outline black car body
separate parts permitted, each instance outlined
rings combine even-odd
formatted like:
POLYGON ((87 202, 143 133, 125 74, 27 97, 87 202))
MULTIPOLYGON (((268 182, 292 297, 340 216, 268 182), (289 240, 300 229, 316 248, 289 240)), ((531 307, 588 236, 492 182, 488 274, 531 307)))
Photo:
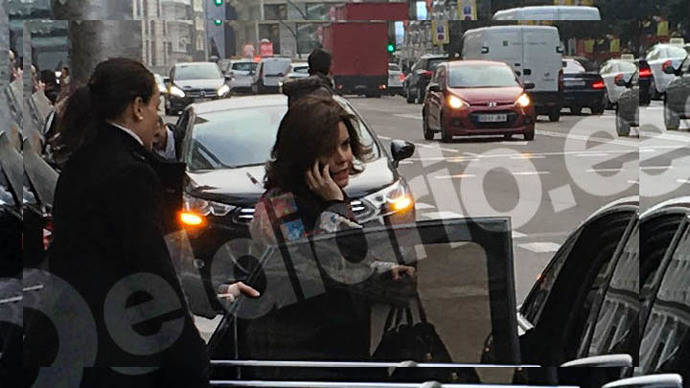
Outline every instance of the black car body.
POLYGON ((629 136, 631 127, 639 127, 639 98, 638 73, 634 74, 625 74, 618 79, 619 86, 625 86, 626 90, 620 95, 616 108, 616 131, 619 136, 629 136))
POLYGON ((6 132, 0 132, 0 278, 20 278, 22 263, 22 254, 20 244, 22 233, 22 213, 21 209, 23 197, 22 192, 22 159, 20 153, 11 146, 6 132))
POLYGON ((216 64, 212 62, 189 62, 175 64, 170 71, 169 77, 166 81, 168 85, 165 104, 165 111, 167 115, 179 112, 192 103, 218 99, 226 97, 230 91, 225 78, 216 64))
POLYGON ((667 130, 675 130, 679 128, 681 119, 686 119, 690 118, 690 55, 679 65, 674 68, 672 63, 667 67, 677 76, 667 86, 664 101, 664 120, 667 130))
MULTIPOLYGON (((559 366, 571 360, 610 355, 627 355, 632 365, 640 365, 633 372, 632 368, 617 368, 615 378, 661 373, 680 373, 688 384, 687 364, 690 345, 690 322, 687 318, 690 302, 687 298, 680 300, 678 296, 687 294, 690 247, 690 197, 682 197, 664 202, 648 209, 640 215, 637 196, 613 202, 595 213, 567 239, 540 276, 518 312, 521 353, 523 363, 559 366)), ((539 371, 524 370, 518 373, 518 381, 529 383, 535 378, 542 378, 539 371)), ((559 385, 574 381, 558 381, 559 385)), ((487 349, 492 348, 489 339, 487 349)))
POLYGON ((564 58, 563 85, 563 98, 565 107, 569 107, 572 113, 576 114, 580 114, 583 107, 589 108, 593 114, 599 114, 603 113, 605 104, 604 97, 606 91, 606 87, 601 76, 593 69, 587 68, 588 64, 583 61, 576 58, 564 58))
MULTIPOLYGON (((210 303, 216 303, 213 288, 209 285, 211 262, 227 256, 242 257, 254 247, 249 241, 248 226, 253 216, 254 206, 264 192, 263 183, 265 167, 280 121, 287 110, 287 99, 283 94, 241 97, 211 103, 191 105, 181 116, 177 125, 178 134, 184 134, 181 157, 187 165, 187 181, 184 195, 185 209, 204 216, 203 227, 189 228, 188 235, 194 259, 199 261, 206 286, 192 297, 192 309, 199 315, 216 316, 210 303), (210 293, 209 302, 205 293, 210 293)), ((345 99, 335 96, 336 100, 349 111, 356 115, 364 141, 372 146, 376 158, 367 163, 363 173, 352 177, 346 191, 357 219, 364 225, 413 222, 415 218, 414 203, 400 211, 391 209, 387 199, 392 193, 412 199, 407 183, 396 171, 397 160, 410 156, 414 148, 411 144, 393 141, 391 154, 384 150, 379 140, 345 99)), ((190 279, 193 283, 199 279, 190 279)))
POLYGON ((424 100, 426 88, 436 68, 439 64, 448 60, 448 57, 444 55, 432 55, 428 54, 421 57, 412 67, 404 82, 403 89, 404 87, 406 98, 408 103, 416 102, 421 104, 424 100))

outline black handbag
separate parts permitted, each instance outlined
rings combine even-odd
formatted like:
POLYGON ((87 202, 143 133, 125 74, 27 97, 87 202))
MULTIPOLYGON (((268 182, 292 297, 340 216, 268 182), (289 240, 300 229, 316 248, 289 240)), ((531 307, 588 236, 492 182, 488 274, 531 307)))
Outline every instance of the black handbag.
MULTIPOLYGON (((391 362, 412 361, 416 363, 452 363, 452 359, 444 343, 436 331, 434 325, 427 321, 427 317, 418 294, 415 298, 420 319, 419 323, 414 323, 410 306, 403 307, 391 306, 384 328, 382 338, 372 357, 374 361, 391 362)), ((397 382, 423 382, 432 380, 444 383, 480 383, 479 378, 474 368, 456 368, 452 367, 444 368, 399 367, 389 373, 390 380, 397 382)))

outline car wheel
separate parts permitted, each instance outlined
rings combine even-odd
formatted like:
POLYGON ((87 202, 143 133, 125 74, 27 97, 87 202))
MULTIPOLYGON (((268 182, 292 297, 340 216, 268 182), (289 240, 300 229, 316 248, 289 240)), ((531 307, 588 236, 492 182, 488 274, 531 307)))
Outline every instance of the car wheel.
POLYGON ((582 111, 582 107, 578 105, 574 105, 570 107, 571 113, 576 115, 580 115, 582 111))
POLYGON ((414 98, 411 94, 411 92, 409 88, 407 88, 405 89, 406 93, 406 102, 412 104, 410 103, 414 103, 414 98))
POLYGON ((441 141, 444 143, 448 143, 452 140, 452 136, 450 136, 447 132, 443 116, 441 116, 439 122, 440 120, 441 137, 441 141))
POLYGON ((556 108, 556 109, 551 110, 548 115, 550 121, 552 122, 556 122, 560 120, 560 108, 556 108))
POLYGON ((670 108, 664 99, 664 120, 665 126, 667 130, 678 130, 680 126, 680 117, 670 108))
POLYGON ((592 114, 596 115, 600 115, 604 113, 604 105, 602 104, 598 104, 600 105, 597 105, 590 107, 592 114))
POLYGON ((629 136, 630 132, 630 126, 628 122, 622 118, 618 109, 616 109, 616 131, 618 135, 618 136, 625 137, 629 136))
POLYGON ((524 134, 524 138, 526 141, 530 141, 534 140, 535 135, 535 131, 533 128, 531 131, 527 132, 524 134))
POLYGON ((423 111, 423 135, 425 140, 433 140, 434 136, 434 132, 429 128, 427 120, 427 116, 423 111))
POLYGON ((416 102, 418 104, 422 104, 424 99, 422 87, 417 87, 417 91, 416 102))

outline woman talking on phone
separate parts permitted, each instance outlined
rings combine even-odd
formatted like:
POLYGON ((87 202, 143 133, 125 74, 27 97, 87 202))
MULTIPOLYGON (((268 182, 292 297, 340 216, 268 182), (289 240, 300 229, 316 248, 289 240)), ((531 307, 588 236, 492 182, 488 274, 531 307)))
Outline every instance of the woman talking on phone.
MULTIPOLYGON (((350 176, 362 171, 364 162, 370 158, 371 149, 362 143, 358 131, 353 124, 354 116, 348 113, 331 97, 305 96, 293 104, 281 121, 264 180, 266 191, 257 204, 250 228, 252 239, 267 244, 279 244, 308 238, 322 234, 362 228, 356 221, 347 196, 343 190, 348 185, 350 176)), ((334 255, 315 258, 323 277, 325 292, 279 309, 250 323, 243 337, 251 340, 247 357, 258 359, 353 361, 369 359, 370 322, 367 292, 353 292, 353 288, 338 282, 350 267, 343 265, 335 276, 324 267, 337 267, 339 248, 333 246, 334 255)), ((405 275, 414 276, 414 268, 391 262, 372 260, 360 263, 368 277, 379 274, 399 279, 405 275)), ((290 374, 291 378, 314 378, 314 375, 290 374)), ((288 377, 281 373, 278 377, 288 377)))

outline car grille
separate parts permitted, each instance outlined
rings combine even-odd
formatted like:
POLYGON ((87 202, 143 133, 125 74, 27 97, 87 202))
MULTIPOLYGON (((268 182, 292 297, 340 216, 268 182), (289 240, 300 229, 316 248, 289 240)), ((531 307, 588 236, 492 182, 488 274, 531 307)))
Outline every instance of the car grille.
POLYGON ((471 123, 475 128, 482 129, 493 129, 510 128, 514 127, 518 117, 518 114, 512 111, 486 111, 484 112, 477 112, 469 114, 469 119, 471 123), (507 114, 508 121, 504 122, 479 122, 479 116, 483 114, 507 114))
POLYGON ((184 91, 186 95, 187 96, 191 98, 208 98, 215 97, 217 93, 216 89, 210 88, 206 88, 208 89, 192 89, 184 90, 184 91))
POLYGON ((487 101, 485 102, 480 102, 476 103, 474 102, 470 104, 473 107, 482 106, 486 106, 488 107, 490 103, 492 104, 494 103, 497 105, 511 105, 515 102, 513 101, 499 101, 491 102, 487 101))
MULTIPOLYGON (((350 204, 355 217, 358 222, 365 220, 373 215, 375 211, 371 205, 360 200, 352 200, 350 204)), ((234 214, 233 218, 233 222, 237 224, 244 225, 249 225, 251 222, 254 216, 255 209, 253 208, 242 208, 234 214)))

